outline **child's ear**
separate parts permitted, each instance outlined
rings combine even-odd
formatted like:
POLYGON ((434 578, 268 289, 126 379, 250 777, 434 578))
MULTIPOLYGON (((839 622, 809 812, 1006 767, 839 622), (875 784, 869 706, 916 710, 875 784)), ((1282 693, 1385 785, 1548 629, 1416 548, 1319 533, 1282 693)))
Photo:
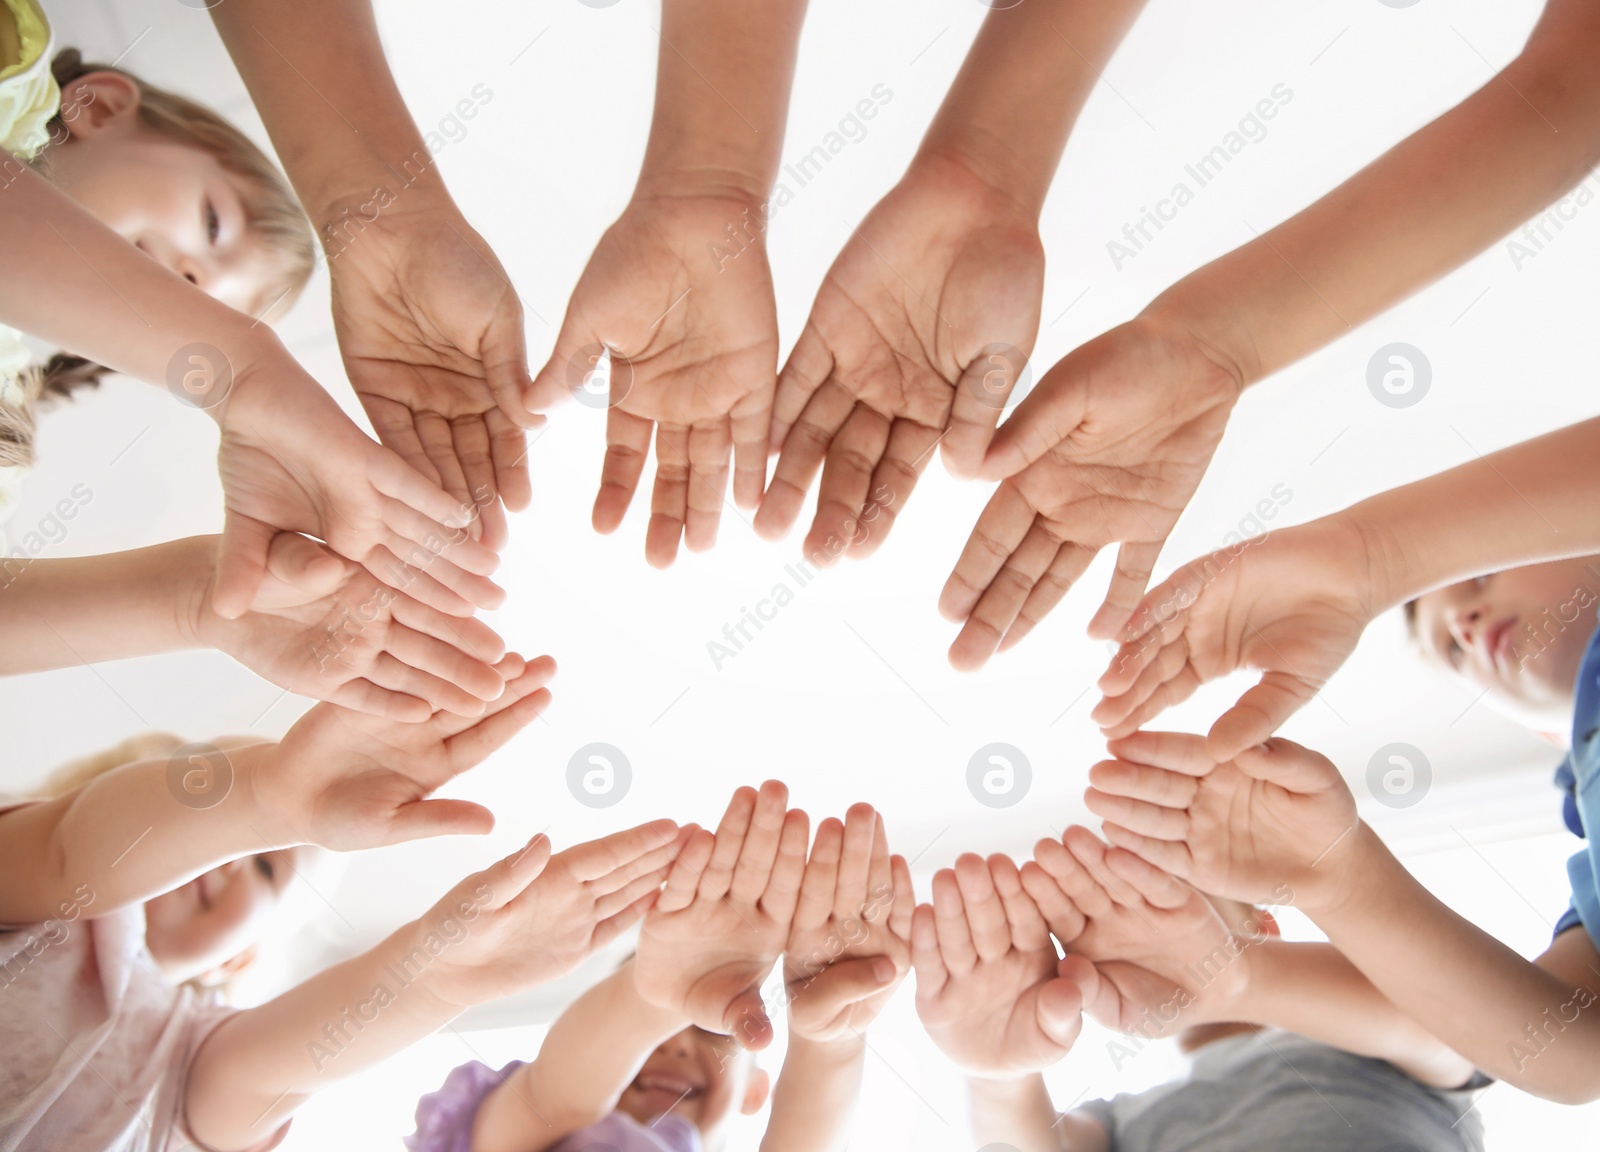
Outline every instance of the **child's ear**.
POLYGON ((81 140, 104 134, 129 132, 137 128, 141 94, 137 82, 120 73, 108 71, 90 72, 66 85, 62 90, 60 118, 70 137, 81 140))
POLYGON ((757 1113, 766 1104, 771 1088, 771 1079, 767 1070, 755 1066, 751 1071, 741 1105, 741 1114, 748 1116, 757 1113))

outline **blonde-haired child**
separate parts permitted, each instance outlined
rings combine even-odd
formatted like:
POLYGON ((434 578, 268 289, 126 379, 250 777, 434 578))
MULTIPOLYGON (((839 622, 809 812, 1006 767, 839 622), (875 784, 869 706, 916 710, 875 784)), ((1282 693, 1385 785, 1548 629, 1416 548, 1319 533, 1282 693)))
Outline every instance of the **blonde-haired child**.
MULTIPOLYGON (((65 88, 44 73, 51 46, 48 22, 33 0, 0 0, 0 247, 0 323, 173 392, 217 421, 221 435, 218 462, 227 511, 215 586, 218 610, 228 618, 245 611, 264 576, 275 532, 311 533, 388 584, 459 617, 499 604, 504 594, 486 577, 498 564, 493 550, 476 540, 472 499, 459 500, 364 435, 264 326, 238 308, 268 311, 292 295, 309 270, 310 233, 276 171, 236 133, 192 103, 148 88, 121 71, 91 67, 70 53, 60 59, 65 88), (58 187, 24 160, 47 149, 43 164, 58 187)), ((14 412, 2 485, 17 488, 33 436, 27 410, 43 395, 43 381, 26 382, 12 331, 4 392, 14 412)))
MULTIPOLYGON (((69 195, 86 210, 158 263, 230 306, 254 316, 281 314, 302 290, 314 269, 317 254, 309 223, 281 172, 253 142, 225 119, 200 104, 143 81, 122 68, 85 62, 76 49, 64 49, 51 58, 43 47, 13 76, 0 75, 0 138, 0 143, 69 195)), ((35 457, 36 415, 40 406, 97 383, 103 368, 69 353, 58 354, 43 366, 34 365, 16 330, 0 327, 0 518, 12 507, 35 457)), ((21 171, 9 164, 0 176, 0 187, 8 186, 21 171)))
POLYGON ((196 987, 172 984, 223 968, 259 939, 306 843, 343 852, 447 833, 488 831, 493 816, 469 801, 430 798, 437 788, 502 745, 545 707, 552 662, 505 658, 507 692, 476 722, 441 711, 425 724, 397 724, 320 703, 280 741, 224 749, 190 745, 167 757, 119 766, 62 795, 0 811, 0 924, 0 969, 6 973, 0 1016, 0 1146, 19 1149, 166 1149, 190 1141, 221 1152, 275 1146, 287 1118, 317 1087, 376 1062, 444 1024, 464 1007, 559 975, 644 912, 677 852, 676 825, 660 821, 552 856, 542 836, 512 857, 461 882, 429 912, 368 951, 257 1007, 237 1012, 211 1002, 196 987))

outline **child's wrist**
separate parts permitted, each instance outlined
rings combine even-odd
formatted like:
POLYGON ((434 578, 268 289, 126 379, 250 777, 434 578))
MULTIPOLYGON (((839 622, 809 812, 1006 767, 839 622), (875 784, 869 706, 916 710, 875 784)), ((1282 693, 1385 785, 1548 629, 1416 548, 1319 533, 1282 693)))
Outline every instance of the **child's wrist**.
POLYGON ((1255 340, 1236 310, 1224 307, 1219 311, 1217 303, 1228 299, 1226 293, 1200 279, 1203 270, 1175 283, 1149 303, 1138 315, 1139 320, 1182 334, 1203 348, 1206 355, 1237 381, 1241 392, 1262 378, 1262 370, 1255 340))
POLYGON ((215 580, 216 557, 220 536, 194 536, 177 542, 173 558, 172 585, 176 590, 174 605, 176 628, 185 648, 216 647, 212 640, 212 630, 218 619, 211 608, 210 594, 215 580))
POLYGON ((1365 821, 1359 821, 1342 842, 1331 847, 1313 867, 1316 877, 1297 886, 1293 905, 1328 931, 1325 921, 1338 921, 1360 913, 1360 906, 1368 899, 1379 898, 1387 888, 1387 866, 1395 860, 1365 821))

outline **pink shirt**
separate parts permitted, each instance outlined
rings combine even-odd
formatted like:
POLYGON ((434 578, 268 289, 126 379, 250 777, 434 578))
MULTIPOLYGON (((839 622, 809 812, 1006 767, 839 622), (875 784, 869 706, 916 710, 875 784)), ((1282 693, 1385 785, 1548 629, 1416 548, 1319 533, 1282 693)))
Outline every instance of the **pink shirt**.
MULTIPOLYGON (((93 919, 94 892, 83 884, 52 920, 24 927, 0 929, 0 1152, 167 1152, 196 1146, 183 1121, 183 1088, 192 1058, 210 1031, 235 1010, 202 1001, 190 987, 174 988, 164 980, 145 946, 145 922, 141 905, 93 919)), ((262 1152, 276 1146, 287 1132, 285 1125, 257 1147, 262 1152)))

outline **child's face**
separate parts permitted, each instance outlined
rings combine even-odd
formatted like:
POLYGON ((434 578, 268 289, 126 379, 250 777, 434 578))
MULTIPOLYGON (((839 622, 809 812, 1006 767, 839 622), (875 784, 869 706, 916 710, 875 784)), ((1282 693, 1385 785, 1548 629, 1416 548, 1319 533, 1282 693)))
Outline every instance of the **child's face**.
POLYGON ((169 140, 138 123, 138 91, 113 73, 93 73, 74 83, 63 95, 64 120, 70 136, 48 150, 50 178, 95 217, 160 264, 236 310, 258 315, 275 302, 263 298, 274 281, 275 263, 269 247, 247 223, 240 180, 205 151, 169 140))
POLYGON ((1570 726, 1574 684, 1585 649, 1596 626, 1595 604, 1600 596, 1600 579, 1593 555, 1516 568, 1452 585, 1420 597, 1415 604, 1415 630, 1425 654, 1487 691, 1499 706, 1538 729, 1561 732, 1570 726))
POLYGON ((736 1112, 751 1115, 764 1104, 767 1090, 767 1074, 755 1066, 754 1055, 739 1048, 732 1039, 690 1026, 660 1045, 648 1058, 619 1101, 618 1109, 645 1126, 670 1112, 695 1125, 708 1146, 714 1145, 722 1124, 736 1112))
POLYGON ((208 871, 179 888, 146 901, 146 945, 168 979, 177 984, 217 970, 236 958, 246 955, 263 936, 273 915, 282 903, 297 874, 296 849, 283 849, 238 859, 208 871))

